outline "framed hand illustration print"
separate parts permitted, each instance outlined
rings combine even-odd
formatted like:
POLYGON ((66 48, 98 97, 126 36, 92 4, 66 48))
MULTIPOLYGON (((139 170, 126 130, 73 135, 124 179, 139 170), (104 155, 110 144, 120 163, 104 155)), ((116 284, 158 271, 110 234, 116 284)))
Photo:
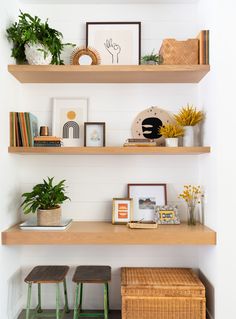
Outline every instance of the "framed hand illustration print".
POLYGON ((140 63, 141 47, 141 22, 86 22, 86 46, 90 46, 94 48, 99 52, 101 59, 101 64, 106 65, 137 65, 140 63))

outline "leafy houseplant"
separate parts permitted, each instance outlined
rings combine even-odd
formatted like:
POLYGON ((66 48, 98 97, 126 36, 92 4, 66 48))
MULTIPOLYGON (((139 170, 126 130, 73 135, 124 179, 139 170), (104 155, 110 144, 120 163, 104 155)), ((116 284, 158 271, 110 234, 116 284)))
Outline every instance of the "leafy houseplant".
POLYGON ((60 224, 61 214, 61 210, 60 205, 65 201, 70 198, 65 195, 65 180, 60 181, 58 184, 53 185, 53 177, 51 178, 48 177, 47 181, 43 179, 43 183, 35 185, 31 192, 23 193, 21 197, 26 197, 25 198, 22 204, 24 214, 35 213, 37 210, 38 224, 41 225, 56 225, 60 224))
POLYGON ((151 54, 143 56, 141 59, 141 63, 144 64, 161 64, 162 60, 161 61, 161 56, 157 55, 159 54, 154 54, 154 49, 151 54))
POLYGON ((194 130, 194 126, 195 126, 201 122, 204 118, 204 113, 201 111, 197 111, 196 107, 190 106, 189 103, 186 107, 182 107, 177 115, 173 115, 178 124, 184 126, 184 132, 183 145, 189 147, 194 146, 195 142, 196 133, 194 130))
POLYGON ((50 27, 47 19, 44 23, 38 16, 32 17, 29 13, 24 13, 20 11, 19 21, 12 24, 6 31, 8 40, 13 42, 12 55, 18 63, 26 63, 27 61, 25 53, 25 45, 41 45, 37 50, 43 52, 45 59, 49 53, 52 57, 51 64, 64 64, 60 57, 62 51, 65 45, 74 45, 70 43, 62 44, 62 33, 50 27))
POLYGON ((184 131, 183 127, 178 125, 179 124, 172 124, 166 123, 160 127, 159 130, 159 134, 165 137, 166 146, 170 146, 168 147, 174 146, 178 146, 178 137, 182 136, 184 135, 184 131))

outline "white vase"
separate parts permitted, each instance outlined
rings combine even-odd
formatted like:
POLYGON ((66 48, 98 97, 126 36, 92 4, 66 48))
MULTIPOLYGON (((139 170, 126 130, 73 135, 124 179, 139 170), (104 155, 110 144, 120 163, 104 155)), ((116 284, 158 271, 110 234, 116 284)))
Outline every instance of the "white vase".
POLYGON ((43 45, 38 43, 39 44, 25 44, 25 52, 26 58, 29 64, 32 65, 48 65, 51 63, 52 59, 52 55, 50 51, 44 46, 43 45), (45 52, 46 50, 46 54, 45 56, 45 52))
POLYGON ((165 143, 166 147, 178 147, 178 137, 173 137, 175 138, 165 138, 165 143))
POLYGON ((194 146, 194 126, 184 126, 184 133, 183 142, 183 146, 188 147, 190 147, 194 146))

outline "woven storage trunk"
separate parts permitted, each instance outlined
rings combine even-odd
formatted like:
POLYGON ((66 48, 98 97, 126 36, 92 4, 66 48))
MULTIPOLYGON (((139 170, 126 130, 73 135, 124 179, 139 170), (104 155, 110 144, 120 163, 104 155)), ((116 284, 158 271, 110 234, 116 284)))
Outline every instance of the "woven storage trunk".
POLYGON ((122 319, 206 319, 205 288, 199 279, 190 269, 178 268, 121 268, 121 283, 122 305, 122 319))
POLYGON ((199 43, 198 39, 189 39, 185 41, 178 41, 174 39, 164 39, 161 46, 159 54, 161 55, 163 60, 163 64, 176 65, 180 64, 183 65, 187 64, 188 65, 198 64, 199 63, 198 56, 198 49, 199 43))

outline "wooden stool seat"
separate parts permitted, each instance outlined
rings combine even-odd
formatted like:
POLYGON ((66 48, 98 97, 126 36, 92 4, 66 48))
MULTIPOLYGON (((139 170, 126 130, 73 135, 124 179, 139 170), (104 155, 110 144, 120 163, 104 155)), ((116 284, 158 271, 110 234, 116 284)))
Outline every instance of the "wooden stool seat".
POLYGON ((24 280, 28 285, 27 301, 26 314, 25 319, 30 319, 46 317, 53 317, 57 319, 62 319, 65 314, 69 312, 67 292, 66 281, 66 277, 69 267, 64 265, 62 266, 49 265, 47 266, 38 266, 34 267, 24 280), (41 284, 56 284, 56 310, 55 314, 46 312, 42 310, 41 303, 41 284), (30 308, 31 301, 32 287, 33 284, 37 284, 38 288, 38 306, 34 309, 30 308), (63 283, 64 297, 65 301, 65 305, 63 309, 60 309, 60 284, 63 283))
POLYGON ((78 266, 75 272, 72 280, 77 283, 79 282, 82 283, 105 283, 111 281, 111 267, 109 266, 78 266))
POLYGON ((92 266, 78 266, 76 269, 72 280, 76 283, 75 301, 74 308, 74 314, 73 319, 77 319, 81 317, 103 317, 104 319, 108 319, 109 305, 109 291, 108 282, 111 281, 111 267, 102 265, 98 266, 92 266), (83 285, 88 283, 103 284, 104 288, 104 312, 87 312, 83 311, 82 307, 83 295, 83 285))
POLYGON ((62 282, 65 278, 70 267, 66 266, 35 266, 25 279, 26 284, 27 283, 57 283, 62 282))

